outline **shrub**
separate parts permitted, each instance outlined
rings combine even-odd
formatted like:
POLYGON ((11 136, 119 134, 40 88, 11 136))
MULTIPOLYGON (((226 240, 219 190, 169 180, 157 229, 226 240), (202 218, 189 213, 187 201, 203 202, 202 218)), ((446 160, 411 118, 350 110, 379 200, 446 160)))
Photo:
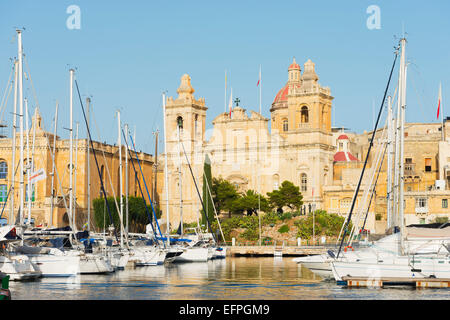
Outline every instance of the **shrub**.
MULTIPOLYGON (((312 214, 301 220, 295 222, 295 226, 297 227, 297 237, 304 239, 310 239, 313 234, 313 229, 316 236, 326 235, 327 236, 338 236, 345 218, 335 214, 330 214, 325 211, 321 210, 317 210, 313 216, 312 214), (314 221, 314 229, 313 226, 313 219, 314 221)), ((348 228, 350 231, 352 227, 350 222, 350 224, 348 228)))
POLYGON ((285 224, 281 226, 278 230, 279 233, 287 233, 289 230, 289 226, 286 224, 285 224))

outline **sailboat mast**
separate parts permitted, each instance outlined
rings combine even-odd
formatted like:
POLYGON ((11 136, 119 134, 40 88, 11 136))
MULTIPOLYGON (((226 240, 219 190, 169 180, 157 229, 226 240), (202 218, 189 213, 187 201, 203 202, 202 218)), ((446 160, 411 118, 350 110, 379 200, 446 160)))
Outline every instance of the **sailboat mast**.
MULTIPOLYGON (((49 226, 52 227, 53 225, 53 214, 54 198, 55 194, 54 189, 54 181, 55 169, 55 165, 56 164, 52 163, 52 172, 51 177, 52 175, 51 184, 51 198, 50 209, 49 222, 49 226)), ((58 102, 56 102, 55 118, 54 123, 54 128, 53 149, 53 154, 55 154, 56 146, 57 123, 58 115, 58 102)))
POLYGON ((26 149, 27 163, 26 167, 27 177, 27 183, 26 185, 27 189, 26 194, 27 192, 27 207, 28 211, 27 220, 27 225, 31 224, 30 223, 31 217, 31 193, 30 172, 31 166, 30 159, 30 155, 29 134, 29 128, 28 107, 28 101, 25 97, 24 101, 25 103, 25 122, 26 130, 25 128, 26 134, 26 149))
MULTIPOLYGON (((87 221, 87 230, 90 231, 90 218, 91 214, 90 209, 91 209, 90 194, 91 189, 90 178, 90 154, 89 137, 87 137, 87 216, 88 214, 87 221)), ((91 102, 90 97, 86 98, 87 110, 87 122, 89 128, 90 122, 90 107, 91 109, 90 102, 91 102)))
POLYGON ((69 219, 72 219, 73 215, 73 87, 74 71, 75 70, 71 69, 69 70, 70 74, 70 124, 69 129, 70 133, 69 146, 69 219))
POLYGON ((180 205, 180 226, 181 234, 183 234, 183 209, 182 190, 182 174, 181 169, 182 165, 181 154, 181 146, 180 148, 181 138, 182 122, 177 124, 178 128, 178 146, 179 150, 178 154, 179 158, 179 166, 178 170, 179 180, 179 185, 180 205))
POLYGON ((120 111, 117 111, 118 119, 118 136, 119 156, 119 179, 120 199, 120 219, 121 227, 120 246, 123 247, 123 231, 122 233, 123 227, 123 195, 122 164, 122 154, 121 133, 121 128, 120 111))
POLYGON ((169 240, 170 232, 170 223, 169 202, 169 197, 168 176, 168 158, 167 141, 166 120, 166 100, 165 93, 163 93, 163 114, 164 120, 163 118, 164 128, 164 138, 165 160, 165 182, 166 204, 166 224, 167 242, 169 246, 170 244, 170 238, 169 240))
POLYGON ((79 124, 80 123, 76 122, 76 126, 75 147, 75 156, 74 175, 75 179, 74 180, 74 192, 73 200, 74 198, 73 215, 73 226, 76 226, 76 202, 77 204, 76 198, 77 200, 76 186, 77 178, 76 180, 77 174, 77 167, 78 163, 77 159, 78 155, 78 134, 79 124))
POLYGON ((388 127, 387 126, 388 134, 388 144, 387 175, 387 229, 391 228, 392 224, 392 175, 393 141, 393 125, 394 121, 392 109, 392 98, 390 95, 388 98, 388 119, 387 123, 388 127))
MULTIPOLYGON (((17 125, 16 120, 17 106, 18 74, 18 62, 16 59, 14 62, 15 77, 14 80, 14 105, 12 135, 12 168, 15 168, 15 164, 16 142, 16 127, 17 125)), ((15 191, 15 169, 11 170, 12 174, 11 183, 11 199, 10 206, 11 204, 8 222, 9 224, 13 224, 14 218, 14 213, 15 191)))
POLYGON ((128 183, 129 185, 128 178, 128 136, 127 138, 128 132, 128 124, 124 124, 126 134, 125 137, 125 141, 127 152, 126 151, 125 162, 125 204, 126 222, 125 232, 128 235, 129 214, 128 209, 128 196, 129 190, 128 183))
POLYGON ((400 122, 401 120, 400 133, 400 181, 399 212, 401 235, 401 245, 402 255, 404 252, 404 239, 405 235, 404 214, 404 154, 404 126, 405 122, 406 100, 406 80, 407 68, 405 58, 405 52, 406 40, 404 37, 401 41, 401 65, 400 63, 401 71, 401 89, 399 97, 401 97, 401 115, 400 122))
POLYGON ((19 193, 19 221, 20 225, 23 225, 24 205, 24 176, 23 178, 24 166, 23 160, 24 152, 23 125, 23 112, 24 114, 23 105, 23 63, 22 34, 20 30, 17 30, 18 37, 18 41, 19 75, 19 83, 18 81, 19 89, 19 112, 20 140, 20 158, 19 181, 20 186, 19 193))

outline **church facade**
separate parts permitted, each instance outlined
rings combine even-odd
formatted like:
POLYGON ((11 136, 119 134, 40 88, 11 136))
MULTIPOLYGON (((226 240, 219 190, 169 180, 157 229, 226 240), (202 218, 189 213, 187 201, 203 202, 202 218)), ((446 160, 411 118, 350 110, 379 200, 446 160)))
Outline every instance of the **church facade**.
MULTIPOLYGON (((196 99, 190 76, 186 74, 182 76, 177 98, 169 97, 166 101, 165 121, 167 136, 167 151, 163 161, 167 161, 169 187, 165 190, 164 171, 160 171, 158 181, 163 181, 157 187, 164 219, 169 218, 172 228, 176 228, 181 220, 185 223, 200 221, 201 202, 197 190, 202 194, 203 167, 206 156, 211 163, 212 176, 230 181, 241 192, 251 189, 264 195, 278 188, 283 181, 288 180, 300 187, 304 203, 304 212, 321 209, 344 216, 349 212, 364 162, 372 132, 352 133, 331 126, 332 105, 333 97, 329 88, 321 86, 313 62, 309 60, 301 67, 294 59, 287 71, 287 82, 276 94, 270 109, 270 120, 255 111, 249 111, 236 104, 230 113, 221 113, 212 122, 213 126, 209 140, 205 138, 205 123, 207 108, 204 98, 196 99), (167 212, 167 190, 169 207, 167 212), (183 128, 178 130, 179 123, 183 128)), ((407 125, 409 135, 405 139, 405 167, 408 180, 405 185, 405 218, 407 224, 432 222, 438 217, 450 217, 450 211, 448 207, 450 174, 450 128, 441 136, 440 124, 415 123, 407 125)), ((368 160, 366 173, 355 203, 353 221, 364 219, 368 211, 365 229, 378 233, 384 232, 386 225, 387 197, 387 160, 380 162, 376 160, 386 139, 383 133, 386 128, 382 128, 377 131, 373 151, 368 160), (374 174, 380 171, 375 192, 370 187, 374 174)), ((444 126, 450 126, 450 120, 444 126)))

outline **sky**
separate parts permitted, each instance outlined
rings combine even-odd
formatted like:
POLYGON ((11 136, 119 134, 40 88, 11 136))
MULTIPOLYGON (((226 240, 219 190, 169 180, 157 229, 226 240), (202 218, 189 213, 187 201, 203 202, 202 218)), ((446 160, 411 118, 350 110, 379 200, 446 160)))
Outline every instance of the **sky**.
MULTIPOLYGON (((346 128, 359 133, 373 129, 374 114, 378 112, 394 56, 394 48, 405 31, 408 42, 406 52, 408 61, 407 122, 438 122, 436 116, 439 82, 442 86, 444 116, 450 115, 446 110, 446 99, 450 84, 450 20, 447 16, 450 9, 449 0, 419 1, 372 1, 358 0, 336 1, 233 1, 156 1, 50 0, 44 1, 0 0, 0 93, 2 98, 12 69, 11 59, 17 56, 16 28, 23 28, 23 45, 26 62, 23 69, 31 76, 33 87, 28 79, 24 84, 25 96, 29 99, 30 115, 39 103, 45 129, 52 132, 56 100, 59 104, 58 135, 67 139, 69 123, 69 69, 73 68, 84 101, 87 96, 92 98, 93 117, 91 129, 94 140, 115 144, 117 140, 117 110, 121 110, 121 120, 136 131, 136 149, 154 154, 154 130, 163 131, 162 92, 167 91, 168 96, 176 97, 181 76, 186 73, 190 75, 196 98, 205 97, 207 108, 206 129, 212 128, 212 122, 225 108, 225 69, 227 73, 228 89, 233 88, 233 97, 238 97, 246 111, 259 110, 258 73, 262 68, 262 114, 270 119, 270 108, 274 98, 287 81, 287 70, 294 56, 301 67, 309 58, 315 63, 320 85, 330 88, 333 98, 333 126, 346 128), (66 9, 75 4, 80 10, 79 28, 68 28, 67 22, 73 22, 73 12, 66 9), (379 8, 379 28, 373 28, 373 11, 366 12, 372 4, 379 8)), ((80 122, 80 137, 86 136, 80 104, 75 95, 74 120, 80 122)), ((12 123, 12 95, 2 113, 5 123, 12 123)), ((396 71, 390 93, 395 89, 396 71)))

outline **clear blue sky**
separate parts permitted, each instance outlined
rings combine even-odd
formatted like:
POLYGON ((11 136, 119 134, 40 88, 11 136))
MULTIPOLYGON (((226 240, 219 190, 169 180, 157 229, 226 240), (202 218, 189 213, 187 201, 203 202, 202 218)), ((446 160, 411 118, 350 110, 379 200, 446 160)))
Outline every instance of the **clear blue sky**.
MULTIPOLYGON (((320 84, 331 88, 334 99, 333 125, 346 127, 357 132, 371 129, 373 121, 373 105, 378 109, 393 58, 393 46, 398 42, 393 37, 402 35, 402 25, 408 34, 408 104, 407 121, 436 122, 436 107, 439 82, 443 84, 444 110, 450 86, 450 34, 450 1, 363 1, 232 1, 102 1, 60 0, 46 1, 2 0, 0 4, 0 89, 2 95, 12 66, 9 58, 17 56, 17 44, 15 38, 15 27, 24 27, 23 44, 46 128, 51 131, 56 99, 60 102, 59 134, 68 137, 62 128, 69 126, 69 65, 77 68, 76 75, 83 95, 92 95, 95 118, 101 132, 101 138, 93 127, 94 139, 115 143, 117 136, 115 110, 121 108, 123 121, 137 128, 137 148, 152 154, 154 146, 152 131, 158 128, 162 132, 161 92, 167 90, 169 96, 175 96, 182 75, 187 72, 191 77, 196 97, 205 97, 208 108, 207 129, 212 127, 211 121, 224 110, 224 71, 228 70, 229 86, 233 86, 233 96, 238 96, 246 109, 258 111, 258 93, 256 85, 260 64, 263 76, 263 115, 269 117, 271 104, 277 92, 287 82, 287 69, 293 57, 302 64, 309 59, 315 62, 320 84), (81 30, 70 30, 66 27, 67 7, 73 4, 81 8, 81 30), (369 16, 366 12, 367 7, 374 4, 381 8, 381 30, 369 30, 365 24, 369 16)), ((76 118, 85 132, 78 101, 75 99, 76 118)), ((35 104, 30 86, 26 82, 26 92, 33 108, 35 104)), ((11 98, 4 120, 11 121, 12 102, 11 98)))

